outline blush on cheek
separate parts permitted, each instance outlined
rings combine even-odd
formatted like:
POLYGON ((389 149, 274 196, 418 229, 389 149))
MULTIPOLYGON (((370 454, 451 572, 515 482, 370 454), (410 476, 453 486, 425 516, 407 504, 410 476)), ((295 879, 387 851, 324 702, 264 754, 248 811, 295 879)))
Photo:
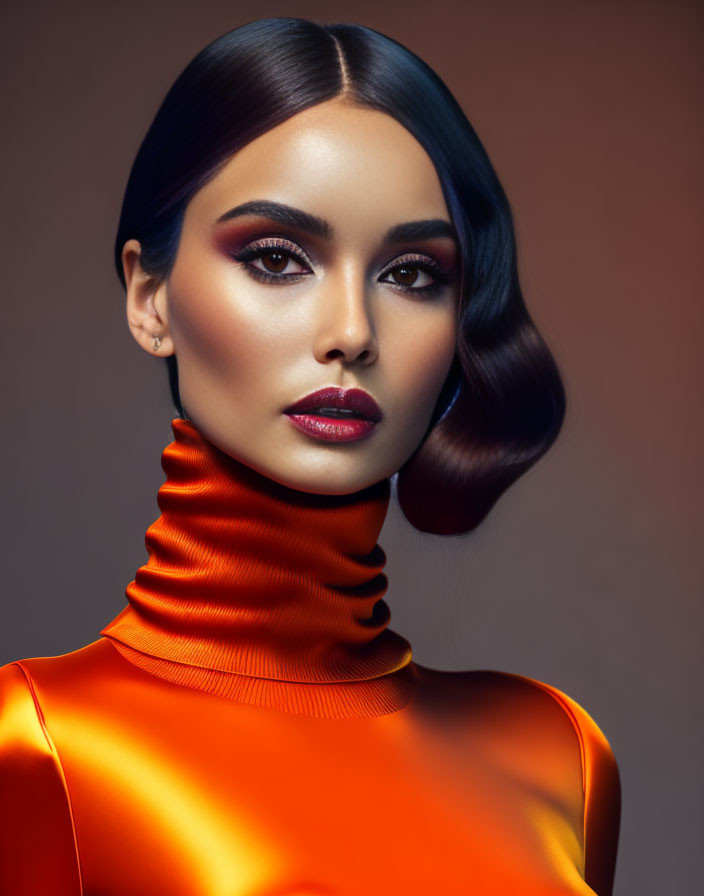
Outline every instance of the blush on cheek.
POLYGON ((207 366, 230 363, 246 351, 255 330, 242 313, 237 297, 237 284, 233 282, 231 266, 224 262, 215 264, 210 261, 206 268, 195 252, 188 252, 184 245, 182 254, 178 257, 169 282, 168 296, 169 318, 178 363, 188 360, 207 366))
POLYGON ((428 339, 421 345, 417 346, 418 352, 413 356, 415 364, 409 365, 410 372, 415 374, 418 384, 418 391, 423 394, 433 407, 449 371, 456 349, 456 336, 454 327, 430 334, 428 339))
POLYGON ((176 356, 181 371, 188 362, 202 366, 210 366, 217 365, 228 356, 232 357, 235 349, 221 321, 216 321, 215 316, 208 315, 207 311, 203 310, 202 314, 181 314, 173 316, 171 324, 176 356))
POLYGON ((426 432, 434 409, 451 365, 455 350, 454 334, 445 330, 432 334, 431 338, 407 347, 408 359, 412 358, 414 363, 405 363, 398 368, 405 374, 399 390, 405 397, 405 436, 399 441, 399 448, 403 443, 404 455, 400 460, 400 464, 404 463, 417 448, 426 432))

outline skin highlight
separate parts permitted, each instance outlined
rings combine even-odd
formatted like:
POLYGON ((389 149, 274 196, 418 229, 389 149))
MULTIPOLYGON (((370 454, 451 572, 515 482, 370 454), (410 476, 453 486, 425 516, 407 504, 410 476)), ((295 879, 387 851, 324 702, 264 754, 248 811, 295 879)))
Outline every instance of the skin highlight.
POLYGON ((456 349, 459 256, 436 168, 420 143, 392 117, 336 98, 303 111, 249 143, 194 195, 186 209, 175 263, 167 279, 159 283, 140 268, 138 241, 126 241, 122 255, 127 287, 127 319, 133 336, 148 353, 162 357, 176 352, 181 400, 188 417, 215 446, 268 477, 298 490, 330 494, 349 494, 394 474, 417 448, 426 431, 456 349), (307 395, 328 386, 365 390, 379 403, 384 416, 369 436, 352 442, 327 442, 312 438, 293 425, 283 410, 307 395), (156 352, 150 341, 155 334, 163 339, 156 352))

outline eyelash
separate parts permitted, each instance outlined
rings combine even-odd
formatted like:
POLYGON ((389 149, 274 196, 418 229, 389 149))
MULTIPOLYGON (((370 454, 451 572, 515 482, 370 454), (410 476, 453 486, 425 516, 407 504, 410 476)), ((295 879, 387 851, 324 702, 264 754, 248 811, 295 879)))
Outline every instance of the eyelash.
MULTIPOLYGON (((293 244, 280 239, 271 238, 259 240, 250 244, 240 251, 232 255, 234 259, 244 265, 249 275, 260 282, 273 283, 294 282, 310 274, 302 272, 287 274, 268 272, 254 266, 250 262, 271 251, 276 251, 307 267, 312 267, 310 260, 293 244)), ((398 261, 384 270, 381 276, 388 276, 395 270, 406 265, 413 266, 433 277, 435 281, 422 287, 407 286, 394 282, 383 280, 399 291, 411 294, 431 296, 439 292, 453 280, 452 276, 439 265, 426 257, 412 253, 407 253, 398 261)))

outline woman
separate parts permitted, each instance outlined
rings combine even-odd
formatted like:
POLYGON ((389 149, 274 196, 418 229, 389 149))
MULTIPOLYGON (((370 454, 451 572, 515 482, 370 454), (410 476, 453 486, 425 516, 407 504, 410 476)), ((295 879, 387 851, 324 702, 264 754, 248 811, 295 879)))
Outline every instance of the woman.
POLYGON ((423 62, 392 40, 362 26, 267 18, 232 31, 205 48, 176 79, 139 150, 126 190, 115 248, 131 332, 144 350, 167 360, 177 416, 162 461, 167 478, 157 497, 162 514, 146 533, 149 558, 127 589, 128 605, 94 643, 64 656, 17 661, 0 669, 1 890, 3 894, 373 894, 611 894, 619 818, 618 772, 605 737, 582 707, 548 684, 499 672, 439 672, 414 663, 409 642, 388 628, 383 552, 377 544, 395 474, 401 507, 417 529, 448 535, 478 526, 500 494, 553 444, 564 415, 564 394, 554 362, 527 315, 517 281, 513 230, 507 200, 478 139, 446 87, 423 62))

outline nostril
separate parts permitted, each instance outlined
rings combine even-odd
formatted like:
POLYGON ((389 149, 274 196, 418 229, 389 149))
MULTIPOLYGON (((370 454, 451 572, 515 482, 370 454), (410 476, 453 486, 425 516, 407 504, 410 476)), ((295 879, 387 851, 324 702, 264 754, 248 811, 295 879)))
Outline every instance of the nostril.
POLYGON ((340 359, 345 363, 358 363, 367 364, 372 362, 376 356, 375 346, 368 345, 364 347, 364 343, 356 346, 351 345, 348 347, 342 343, 338 343, 338 347, 330 348, 325 351, 323 355, 317 357, 323 358, 328 362, 340 359))

